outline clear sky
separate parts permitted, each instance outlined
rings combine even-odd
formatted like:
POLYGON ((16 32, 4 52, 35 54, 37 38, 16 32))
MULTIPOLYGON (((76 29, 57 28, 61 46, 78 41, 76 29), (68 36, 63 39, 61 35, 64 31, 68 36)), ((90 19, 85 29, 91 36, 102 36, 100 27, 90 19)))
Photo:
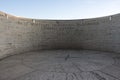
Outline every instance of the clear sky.
POLYGON ((6 12, 14 15, 19 16, 31 18, 48 19, 77 19, 88 18, 104 16, 113 14, 120 13, 120 0, 0 0, 0 11, 6 12))

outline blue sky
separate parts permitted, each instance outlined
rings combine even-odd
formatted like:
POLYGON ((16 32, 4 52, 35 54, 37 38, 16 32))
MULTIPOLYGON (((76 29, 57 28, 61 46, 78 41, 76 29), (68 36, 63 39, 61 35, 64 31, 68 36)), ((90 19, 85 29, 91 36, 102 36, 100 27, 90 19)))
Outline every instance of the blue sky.
POLYGON ((0 0, 0 11, 2 11, 18 16, 26 17, 31 18, 48 19, 77 19, 88 18, 104 16, 113 14, 120 13, 120 0, 0 0))

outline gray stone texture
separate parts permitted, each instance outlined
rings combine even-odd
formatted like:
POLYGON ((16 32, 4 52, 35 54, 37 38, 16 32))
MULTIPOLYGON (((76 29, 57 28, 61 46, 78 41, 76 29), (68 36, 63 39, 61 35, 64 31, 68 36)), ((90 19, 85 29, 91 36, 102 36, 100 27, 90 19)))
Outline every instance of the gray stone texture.
POLYGON ((120 66, 119 68, 120 64, 117 64, 116 62, 117 56, 120 56, 120 54, 97 51, 82 50, 78 51, 74 50, 45 50, 43 51, 39 51, 29 52, 22 54, 15 55, 5 58, 0 61, 0 80, 120 80, 120 66), (69 57, 67 57, 68 56, 69 54, 69 57), (67 58, 66 60, 66 56, 67 58))

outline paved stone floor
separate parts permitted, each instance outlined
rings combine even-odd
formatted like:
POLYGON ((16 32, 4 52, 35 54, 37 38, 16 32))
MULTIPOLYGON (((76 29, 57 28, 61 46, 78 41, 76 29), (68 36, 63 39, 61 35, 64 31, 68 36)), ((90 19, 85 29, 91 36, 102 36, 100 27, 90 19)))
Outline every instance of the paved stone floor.
POLYGON ((8 57, 0 61, 0 80, 120 80, 120 54, 111 53, 95 51, 81 50, 83 51, 67 50, 53 50, 55 51, 50 50, 48 51, 40 51, 30 52, 22 54, 20 54, 8 57))

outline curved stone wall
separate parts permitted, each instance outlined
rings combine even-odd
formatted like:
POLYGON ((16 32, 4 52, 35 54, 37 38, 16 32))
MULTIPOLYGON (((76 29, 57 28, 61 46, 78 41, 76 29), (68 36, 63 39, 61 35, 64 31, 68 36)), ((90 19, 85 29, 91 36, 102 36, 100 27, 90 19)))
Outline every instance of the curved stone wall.
POLYGON ((48 49, 87 49, 92 50, 109 51, 119 53, 120 51, 120 16, 119 14, 111 16, 104 17, 98 18, 89 19, 75 20, 43 20, 31 19, 16 17, 11 15, 5 14, 7 13, 0 12, 0 58, 6 57, 6 56, 19 53, 22 53, 26 51, 48 49))

